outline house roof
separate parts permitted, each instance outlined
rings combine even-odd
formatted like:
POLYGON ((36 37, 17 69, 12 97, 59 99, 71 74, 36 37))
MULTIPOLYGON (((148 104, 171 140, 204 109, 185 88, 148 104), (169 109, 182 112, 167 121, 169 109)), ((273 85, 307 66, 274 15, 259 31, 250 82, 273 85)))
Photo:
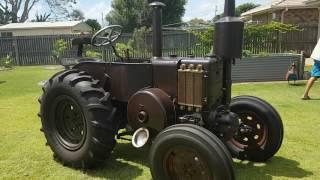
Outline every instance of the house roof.
POLYGON ((36 22, 18 23, 13 23, 1 26, 0 25, 0 30, 10 30, 27 29, 32 29, 57 28, 70 28, 82 23, 84 22, 78 21, 67 21, 65 22, 36 22))
POLYGON ((256 8, 250 10, 240 15, 243 16, 247 16, 255 14, 259 14, 270 11, 276 9, 295 8, 314 8, 314 5, 316 5, 311 3, 313 2, 317 2, 319 6, 319 0, 271 0, 268 4, 260 6, 256 8))
POLYGON ((307 4, 312 5, 320 5, 320 1, 318 0, 308 0, 307 3, 307 4))

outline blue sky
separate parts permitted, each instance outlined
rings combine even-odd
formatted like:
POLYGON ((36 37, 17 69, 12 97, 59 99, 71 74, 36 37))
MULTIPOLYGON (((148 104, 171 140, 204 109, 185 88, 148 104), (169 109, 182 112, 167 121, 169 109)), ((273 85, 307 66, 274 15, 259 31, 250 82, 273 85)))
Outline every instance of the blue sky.
MULTIPOLYGON (((202 18, 207 20, 212 18, 214 16, 216 7, 217 7, 219 13, 223 12, 224 0, 187 0, 186 11, 183 20, 187 21, 193 18, 202 18)), ((84 13, 86 18, 89 18, 96 19, 101 22, 102 17, 102 13, 105 16, 111 9, 111 1, 113 0, 79 0, 78 4, 75 7, 81 9, 84 13)), ((259 4, 265 4, 272 0, 236 0, 237 5, 242 4, 248 2, 253 2, 259 4)), ((33 15, 37 12, 42 12, 46 9, 40 4, 35 7, 30 16, 33 17, 33 15)))

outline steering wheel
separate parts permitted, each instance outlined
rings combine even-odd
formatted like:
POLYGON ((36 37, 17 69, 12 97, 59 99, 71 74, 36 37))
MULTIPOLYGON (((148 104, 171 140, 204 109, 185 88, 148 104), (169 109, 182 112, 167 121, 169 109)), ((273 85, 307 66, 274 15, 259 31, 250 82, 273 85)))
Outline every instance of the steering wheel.
POLYGON ((92 36, 91 43, 92 45, 97 47, 110 45, 110 44, 114 42, 119 38, 122 33, 122 26, 118 25, 113 25, 105 27, 104 28, 100 30, 92 36))

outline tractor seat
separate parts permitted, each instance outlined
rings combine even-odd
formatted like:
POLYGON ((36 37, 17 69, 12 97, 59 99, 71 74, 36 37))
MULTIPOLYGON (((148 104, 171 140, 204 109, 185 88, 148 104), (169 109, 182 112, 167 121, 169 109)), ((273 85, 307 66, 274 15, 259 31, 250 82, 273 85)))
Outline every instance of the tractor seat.
POLYGON ((72 46, 77 46, 77 56, 78 58, 76 59, 81 59, 83 57, 83 53, 84 45, 90 45, 91 43, 91 37, 85 36, 87 37, 80 37, 72 39, 71 42, 72 46))
POLYGON ((79 38, 74 38, 71 40, 72 46, 86 45, 90 45, 91 43, 91 37, 77 37, 79 38))

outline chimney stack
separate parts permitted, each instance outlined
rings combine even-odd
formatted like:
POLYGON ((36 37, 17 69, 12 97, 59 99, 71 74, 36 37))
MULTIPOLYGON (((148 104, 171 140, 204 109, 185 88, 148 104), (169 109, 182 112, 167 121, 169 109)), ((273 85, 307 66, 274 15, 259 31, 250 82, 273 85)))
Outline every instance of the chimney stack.
POLYGON ((149 4, 153 9, 153 23, 152 27, 153 35, 153 41, 152 45, 153 49, 153 56, 156 57, 162 57, 162 8, 165 7, 165 4, 157 1, 149 4))

